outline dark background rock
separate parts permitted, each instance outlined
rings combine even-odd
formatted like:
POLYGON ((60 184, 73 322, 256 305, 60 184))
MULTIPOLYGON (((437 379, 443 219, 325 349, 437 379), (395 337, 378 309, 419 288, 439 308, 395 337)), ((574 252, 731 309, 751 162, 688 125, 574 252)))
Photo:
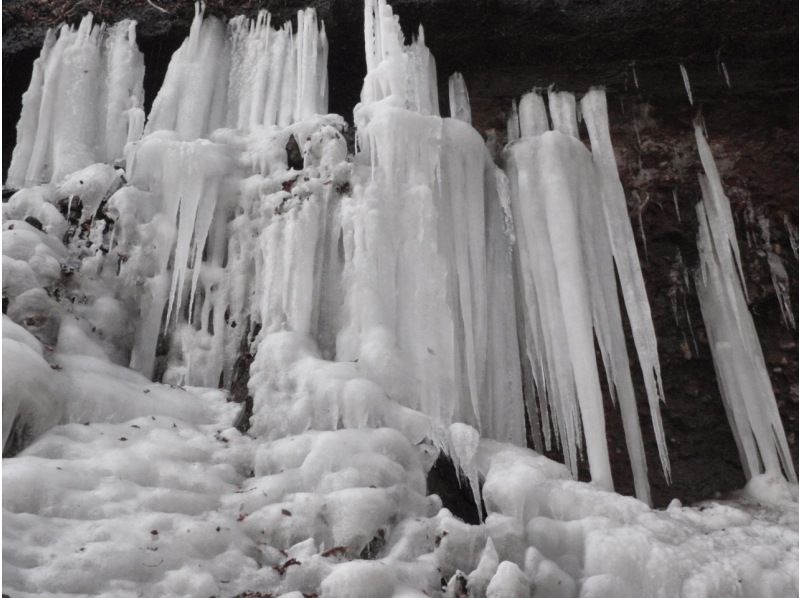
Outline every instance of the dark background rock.
MULTIPOLYGON (((772 241, 785 258, 796 316, 798 276, 783 220, 797 224, 798 155, 797 144, 798 5, 795 1, 710 0, 397 0, 392 3, 409 37, 424 23, 427 43, 437 59, 442 114, 447 114, 446 80, 453 71, 462 71, 469 89, 474 125, 483 133, 494 127, 503 137, 510 101, 535 86, 557 88, 581 93, 594 84, 607 88, 613 139, 630 208, 658 338, 667 402, 662 410, 672 463, 673 484, 668 487, 660 473, 640 375, 637 381, 654 501, 663 507, 673 496, 690 503, 741 487, 745 481, 721 401, 694 288, 674 284, 678 250, 690 272, 697 263, 695 204, 700 197, 697 174, 700 169, 691 122, 700 111, 736 218, 753 313, 792 451, 797 459, 798 371, 797 334, 783 326, 763 252, 748 245, 748 209, 769 218, 772 241), (689 106, 678 66, 683 63, 690 77, 696 104, 689 106), (641 240, 636 213, 642 200, 649 198, 641 213, 648 257, 641 240), (683 310, 684 298, 698 346, 695 352, 683 310), (718 63, 726 64, 732 86, 728 89, 718 63), (670 297, 678 299, 679 321, 675 323, 670 297), (677 195, 681 221, 673 208, 673 189, 677 195), (635 87, 632 64, 634 60, 639 86, 635 87)), ((103 21, 137 18, 139 43, 146 59, 146 107, 151 103, 163 78, 170 57, 186 35, 194 10, 191 1, 152 0, 164 13, 144 0, 21 1, 3 2, 3 176, 14 144, 21 99, 46 28, 64 20, 75 22, 90 9, 103 21)), ((317 7, 330 39, 330 109, 350 119, 364 73, 362 3, 355 0, 208 1, 207 13, 226 17, 268 8, 279 23, 307 4, 317 7)), ((608 405, 607 424, 617 490, 633 492, 621 424, 616 409, 608 405)))

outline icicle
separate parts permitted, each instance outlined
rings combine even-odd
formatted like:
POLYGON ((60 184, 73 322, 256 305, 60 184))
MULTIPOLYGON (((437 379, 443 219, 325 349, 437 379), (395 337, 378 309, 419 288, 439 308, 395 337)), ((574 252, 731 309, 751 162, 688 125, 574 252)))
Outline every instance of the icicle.
POLYGON ((681 221, 681 217, 678 199, 677 191, 674 187, 672 191, 673 202, 678 222, 680 223, 681 221))
POLYGON ((762 472, 784 476, 795 484, 797 479, 756 330, 746 302, 744 277, 733 263, 741 264, 729 201, 723 191, 713 157, 699 126, 695 124, 696 138, 706 177, 700 176, 703 199, 698 205, 700 267, 695 282, 711 347, 720 390, 748 479, 762 472))
POLYGON ((637 254, 623 189, 619 177, 609 130, 605 96, 604 91, 593 89, 584 96, 581 103, 591 142, 593 160, 601 173, 601 194, 610 241, 625 304, 646 388, 651 417, 664 473, 669 481, 669 462, 659 408, 659 401, 664 399, 656 339, 650 308, 637 254))
POLYGON ((724 267, 735 267, 738 271, 745 295, 745 300, 749 302, 745 279, 729 201, 723 190, 719 173, 706 137, 703 132, 701 123, 695 122, 695 137, 701 162, 706 175, 701 181, 701 185, 707 185, 709 189, 703 189, 705 197, 706 192, 709 197, 706 210, 709 214, 710 228, 716 246, 721 248, 728 247, 727 255, 733 254, 733 260, 726 259, 722 262, 724 267))
POLYGON ((700 230, 698 241, 702 275, 698 273, 695 281, 714 360, 720 390, 739 450, 747 478, 763 472, 773 475, 783 475, 793 483, 798 482, 756 331, 744 298, 741 282, 737 280, 735 270, 722 266, 729 252, 727 239, 720 245, 713 234, 709 210, 715 202, 705 187, 703 200, 697 207, 700 230))
POLYGON ((693 98, 688 74, 683 64, 680 64, 680 69, 685 89, 690 105, 693 105, 693 98))
POLYGON ((633 195, 636 201, 636 206, 635 210, 643 249, 645 256, 645 261, 648 261, 647 239, 643 223, 643 218, 642 216, 644 209, 649 202, 649 193, 647 193, 643 201, 638 191, 634 190, 633 195))
POLYGON ((732 87, 728 71, 724 62, 721 62, 721 66, 725 81, 728 88, 731 89, 732 87))
POLYGON ((770 274, 771 281, 780 307, 782 320, 785 327, 793 329, 796 327, 792 306, 791 296, 789 290, 789 277, 781 257, 774 251, 771 241, 770 228, 770 223, 768 218, 763 216, 758 219, 758 224, 761 231, 761 245, 766 256, 770 274))
POLYGON ((637 73, 636 68, 636 62, 632 60, 631 66, 634 83, 636 89, 639 90, 639 85, 637 73))
POLYGON ((522 96, 519 102, 519 123, 521 136, 523 137, 539 135, 549 130, 546 108, 543 99, 539 93, 532 91, 522 96))
POLYGON ((567 92, 560 92, 548 91, 548 101, 550 113, 553 124, 553 130, 558 131, 575 138, 579 138, 578 131, 577 115, 574 95, 567 92))
POLYGON ((796 260, 798 257, 798 238, 797 229, 790 221, 787 215, 783 215, 783 222, 786 229, 790 245, 796 260))
POLYGON ((507 121, 507 142, 511 143, 518 140, 520 137, 520 121, 517 109, 517 105, 516 101, 512 100, 511 109, 511 113, 507 121))
POLYGON ((471 112, 468 93, 464 79, 460 73, 456 72, 449 79, 450 116, 465 122, 471 125, 471 112))

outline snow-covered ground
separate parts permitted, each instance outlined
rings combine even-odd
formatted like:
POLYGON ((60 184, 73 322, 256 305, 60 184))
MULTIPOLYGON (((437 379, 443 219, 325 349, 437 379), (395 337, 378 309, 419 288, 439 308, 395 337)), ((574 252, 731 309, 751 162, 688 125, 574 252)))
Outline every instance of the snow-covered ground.
POLYGON ((345 119, 327 113, 327 37, 313 10, 299 12, 297 28, 272 29, 266 12, 253 21, 204 19, 201 7, 145 122, 142 98, 143 63, 132 22, 101 29, 88 16, 79 27, 49 34, 26 95, 7 186, 19 189, 3 207, 3 445, 3 589, 9 596, 323 596, 329 598, 448 597, 784 597, 798 594, 798 528, 796 479, 741 285, 730 209, 700 127, 696 135, 705 170, 699 286, 723 395, 750 483, 737 497, 688 507, 650 508, 647 471, 624 328, 629 323, 665 476, 670 475, 659 410, 663 399, 655 334, 609 132, 604 92, 527 94, 514 103, 500 169, 472 126, 466 82, 459 74, 450 79, 451 118, 440 117, 434 60, 420 35, 405 46, 397 19, 382 0, 367 0, 365 8, 366 78, 355 112, 357 152, 348 154, 345 119), (426 474, 443 450, 486 515, 479 526, 458 520, 426 489, 426 474), (604 423, 602 375, 622 413, 638 499, 614 494, 604 423), (243 403, 229 401, 233 386, 253 403, 248 429, 241 425, 243 403), (562 448, 565 465, 527 448, 526 422, 536 449, 562 448), (588 460, 592 483, 574 481, 582 458, 588 460), (578 137, 578 115, 588 126, 589 148, 578 137))

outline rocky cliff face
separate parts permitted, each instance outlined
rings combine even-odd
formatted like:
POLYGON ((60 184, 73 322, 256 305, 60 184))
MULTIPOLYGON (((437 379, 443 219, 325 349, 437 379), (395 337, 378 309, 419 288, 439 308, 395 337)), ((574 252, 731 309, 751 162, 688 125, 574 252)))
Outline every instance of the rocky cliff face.
MULTIPOLYGON (((744 478, 721 400, 693 284, 684 282, 697 263, 695 205, 700 195, 696 176, 699 169, 691 123, 701 113, 736 218, 753 313, 793 453, 797 454, 798 355, 795 331, 784 325, 767 263, 768 253, 776 254, 786 267, 793 309, 797 304, 798 266, 787 227, 797 223, 797 3, 574 0, 527 1, 515 0, 396 0, 393 4, 410 36, 422 22, 443 86, 450 72, 461 70, 469 88, 474 126, 490 139, 494 128, 501 146, 511 100, 535 86, 550 86, 580 93, 593 84, 607 87, 612 135, 634 225, 639 235, 639 250, 657 332, 667 400, 663 413, 673 468, 673 485, 668 487, 656 472, 651 474, 654 501, 662 506, 673 497, 692 502, 743 486, 744 478), (693 104, 688 101, 679 65, 683 64, 690 79, 693 104), (764 240, 763 218, 768 221, 769 241, 764 240)), ((192 3, 137 0, 62 2, 38 0, 3 3, 3 122, 4 176, 13 147, 22 96, 46 28, 64 20, 73 21, 90 10, 106 22, 132 17, 139 21, 139 42, 146 59, 147 107, 160 86, 169 58, 185 36, 193 12, 192 3)), ((315 5, 329 30, 331 110, 350 118, 364 72, 361 2, 345 0, 253 2, 249 0, 208 2, 209 13, 229 16, 269 8, 277 19, 287 19, 299 6, 315 5)), ((609 404, 608 425, 618 490, 633 493, 618 412, 609 404)), ((657 463, 655 439, 646 436, 649 463, 657 463)), ((646 435, 650 423, 641 422, 646 435)))

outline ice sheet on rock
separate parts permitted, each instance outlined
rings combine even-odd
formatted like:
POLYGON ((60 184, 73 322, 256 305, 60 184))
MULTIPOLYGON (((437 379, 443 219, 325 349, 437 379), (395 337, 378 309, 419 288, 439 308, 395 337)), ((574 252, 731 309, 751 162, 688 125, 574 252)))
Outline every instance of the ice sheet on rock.
POLYGON ((698 246, 700 257, 700 267, 695 277, 695 283, 710 344, 718 382, 728 418, 736 440, 745 473, 748 478, 764 473, 774 476, 784 476, 793 483, 797 482, 796 474, 757 333, 747 305, 738 246, 729 202, 725 196, 711 152, 698 123, 695 130, 706 175, 699 175, 704 199, 697 207, 699 225, 698 246))
POLYGON ((122 171, 117 170, 107 164, 98 163, 86 167, 69 174, 56 188, 57 196, 70 198, 73 202, 80 199, 81 211, 80 218, 83 220, 94 217, 98 208, 102 202, 110 197, 123 183, 122 171))
MULTIPOLYGON (((793 543, 797 533, 796 502, 783 491, 764 490, 760 492, 761 507, 747 498, 725 503, 708 503, 698 508, 672 507, 666 511, 652 511, 640 502, 569 480, 569 474, 564 468, 530 451, 484 440, 479 446, 477 462, 484 478, 484 500, 490 518, 498 513, 508 514, 526 524, 524 571, 545 596, 574 596, 575 588, 588 592, 599 583, 595 578, 614 579, 615 595, 650 596, 677 594, 688 587, 702 595, 717 596, 758 594, 757 587, 768 588, 767 595, 796 591, 797 578, 794 572, 784 568, 794 556, 783 554, 784 549, 794 554, 793 543), (732 570, 740 573, 731 579, 732 570)), ((764 483, 763 488, 781 487, 764 483)))
POLYGON ((55 188, 51 185, 42 185, 20 189, 14 193, 2 207, 3 221, 17 220, 23 221, 30 217, 35 218, 42 226, 42 230, 56 238, 62 238, 68 228, 68 223, 56 205, 57 196, 55 188))
POLYGON ((17 144, 14 150, 5 186, 9 188, 19 188, 44 182, 59 182, 67 175, 81 168, 100 161, 110 163, 122 157, 124 145, 129 138, 129 110, 143 102, 144 60, 136 45, 135 22, 124 20, 107 29, 93 23, 93 16, 89 12, 77 28, 63 24, 58 31, 48 30, 41 54, 35 63, 30 85, 23 97, 23 108, 17 128, 17 144))
POLYGON ((314 343, 302 334, 285 331, 265 335, 258 348, 252 368, 249 386, 254 398, 254 415, 251 421, 253 433, 268 438, 278 438, 308 430, 335 430, 341 428, 357 428, 391 426, 404 434, 412 443, 417 444, 427 439, 445 439, 444 433, 437 430, 428 417, 388 399, 384 390, 365 373, 360 362, 327 362, 320 359, 314 343))
POLYGON ((5 449, 19 450, 52 426, 64 422, 117 422, 148 414, 178 417, 199 423, 215 421, 216 413, 207 411, 204 405, 187 392, 154 383, 137 373, 109 362, 104 350, 82 331, 78 321, 73 318, 65 318, 60 325, 57 347, 44 347, 31 333, 4 316, 3 329, 4 341, 3 362, 6 373, 3 383, 3 441, 5 449))
POLYGON ((44 359, 42 346, 31 334, 4 315, 3 320, 3 399, 2 403, 3 437, 3 454, 14 454, 43 432, 59 422, 63 412, 63 403, 60 398, 61 390, 58 375, 54 376, 49 363, 44 359))
POLYGON ((225 444, 211 434, 180 419, 149 416, 117 424, 72 424, 56 428, 16 458, 4 462, 4 544, 8 556, 4 563, 4 588, 12 588, 15 595, 57 594, 65 592, 105 596, 127 596, 143 592, 154 595, 211 595, 222 590, 221 580, 251 581, 261 566, 257 546, 240 531, 234 515, 219 511, 221 494, 234 491, 245 475, 233 444, 239 444, 235 435, 225 444), (98 575, 86 575, 87 566, 98 575))

